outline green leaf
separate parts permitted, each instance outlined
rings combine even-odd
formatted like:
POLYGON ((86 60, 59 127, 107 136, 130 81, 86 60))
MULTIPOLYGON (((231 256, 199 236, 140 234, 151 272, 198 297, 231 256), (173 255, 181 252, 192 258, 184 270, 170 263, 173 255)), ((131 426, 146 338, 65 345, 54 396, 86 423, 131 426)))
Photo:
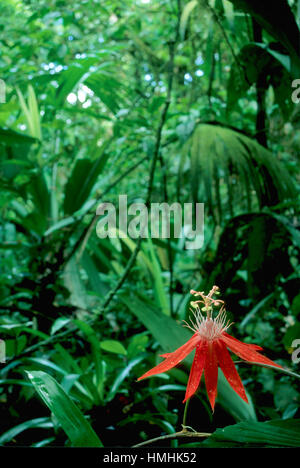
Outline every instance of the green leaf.
POLYGON ((30 135, 35 138, 41 141, 42 135, 41 136, 40 116, 38 106, 35 94, 33 87, 30 84, 28 87, 28 104, 26 104, 25 100, 23 95, 19 89, 17 89, 17 93, 19 98, 20 105, 26 119, 26 123, 29 130, 30 135))
POLYGON ((289 408, 293 408, 297 409, 299 405, 298 402, 299 393, 291 386, 290 382, 278 382, 275 384, 274 395, 274 403, 277 409, 282 412, 289 408))
POLYGON ((25 335, 21 335, 21 336, 11 340, 7 340, 5 341, 6 349, 6 355, 10 357, 19 355, 25 349, 27 341, 27 339, 25 335))
POLYGON ((136 357, 130 361, 126 367, 122 370, 115 380, 111 388, 107 397, 107 401, 111 401, 113 399, 117 392, 120 386, 123 382, 128 376, 133 368, 134 367, 140 363, 144 358, 143 354, 140 356, 136 357))
POLYGON ((28 190, 32 198, 33 203, 35 208, 35 212, 37 216, 37 219, 42 218, 42 222, 40 223, 43 227, 47 225, 47 219, 49 215, 50 211, 50 194, 47 183, 46 178, 44 173, 40 173, 35 175, 31 178, 30 183, 28 187, 28 190))
POLYGON ((130 359, 144 352, 149 341, 149 337, 144 333, 142 333, 134 336, 131 340, 128 346, 127 353, 129 359, 130 359))
MULTIPOLYGON (((89 405, 94 403, 93 393, 95 393, 94 388, 90 392, 87 381, 89 377, 88 375, 83 375, 83 371, 77 363, 75 359, 71 356, 69 352, 64 349, 58 342, 54 347, 58 352, 64 366, 68 372, 65 373, 62 382, 62 386, 64 386, 63 383, 64 383, 66 387, 70 388, 74 385, 79 393, 80 395, 80 401, 83 402, 83 401, 89 405), (78 380, 80 377, 82 381, 82 385, 78 380), (73 370, 76 374, 70 374, 73 370)), ((94 400, 97 401, 97 396, 94 400)))
POLYGON ((234 63, 231 69, 227 87, 227 109, 231 110, 240 98, 244 98, 247 90, 253 85, 256 84, 260 76, 265 76, 265 91, 271 86, 274 88, 275 100, 280 107, 285 117, 287 117, 293 109, 293 105, 290 96, 291 92, 289 87, 282 85, 292 79, 290 72, 290 58, 286 55, 280 54, 265 45, 261 43, 248 43, 240 50, 237 58, 238 64, 234 63))
POLYGON ((53 424, 50 417, 44 417, 42 418, 38 418, 27 421, 20 424, 14 427, 3 434, 0 438, 0 445, 3 445, 9 442, 16 437, 22 432, 29 429, 46 429, 53 428, 53 424))
POLYGON ((283 338, 283 342, 285 346, 285 347, 288 351, 292 351, 293 349, 292 345, 294 340, 298 339, 300 336, 300 323, 298 322, 292 326, 288 328, 283 338))
POLYGON ((63 107, 64 102, 68 95, 73 89, 84 77, 88 73, 91 66, 98 62, 99 58, 97 57, 86 57, 86 58, 75 61, 67 69, 60 73, 59 80, 59 86, 56 93, 56 107, 59 108, 63 107))
POLYGON ((0 379, 0 385, 19 385, 27 387, 30 386, 31 388, 31 384, 28 382, 24 380, 16 379, 0 379))
POLYGON ((64 218, 59 221, 51 226, 44 234, 46 236, 47 236, 58 230, 60 230, 74 223, 74 222, 78 222, 78 221, 75 217, 71 216, 70 217, 64 218))
POLYGON ((84 321, 76 319, 74 322, 79 329, 83 332, 87 340, 90 342, 93 359, 95 366, 95 379, 96 383, 95 387, 97 394, 101 401, 103 401, 104 386, 105 378, 105 372, 106 368, 105 363, 102 359, 100 349, 98 337, 92 327, 84 321))
POLYGON ((66 317, 59 317, 59 318, 55 320, 51 327, 51 330, 50 334, 53 335, 58 331, 69 323, 71 319, 66 317))
POLYGON ((124 101, 121 95, 120 91, 121 87, 121 83, 113 77, 112 73, 107 71, 103 71, 98 71, 89 75, 84 81, 85 85, 89 87, 102 101, 106 106, 112 113, 116 114, 120 108, 124 106, 124 101))
POLYGON ((168 298, 164 285, 163 281, 163 277, 162 270, 155 251, 154 246, 151 239, 149 237, 147 244, 147 248, 150 254, 150 260, 153 269, 152 273, 154 281, 154 289, 158 304, 163 313, 170 316, 170 310, 168 298))
POLYGON ((259 310, 266 306, 266 305, 273 296, 275 294, 271 293, 257 303, 243 319, 240 324, 239 327, 241 330, 246 327, 247 324, 249 323, 259 310))
POLYGON ((49 437, 51 438, 44 439, 31 445, 31 447, 42 447, 50 445, 54 440, 55 442, 55 437, 49 437))
MULTIPOLYGON (((33 367, 43 368, 48 371, 53 372, 53 371, 60 375, 65 375, 68 373, 65 369, 49 360, 44 358, 34 357, 26 357, 22 359, 24 363, 28 366, 32 364, 33 364, 33 367)), ((30 368, 32 369, 31 365, 30 368)))
POLYGON ((300 420, 288 419, 286 420, 272 420, 265 422, 242 422, 235 425, 224 427, 226 428, 218 429, 201 445, 208 446, 223 446, 230 442, 235 442, 240 444, 244 447, 253 445, 257 446, 286 447, 299 447, 300 443, 300 420))
POLYGON ((79 308, 86 309, 88 308, 87 301, 87 296, 85 286, 82 280, 75 257, 73 256, 66 265, 64 273, 64 281, 66 286, 69 290, 71 292, 70 301, 73 305, 79 308))
POLYGON ((252 17, 270 34, 281 43, 288 52, 291 58, 292 64, 292 72, 295 78, 299 78, 300 68, 300 63, 299 54, 300 50, 299 41, 299 29, 292 11, 287 0, 278 0, 272 3, 272 8, 268 8, 267 4, 258 0, 251 0, 251 3, 247 0, 230 0, 236 8, 240 8, 241 9, 252 17))
POLYGON ((114 353, 126 355, 127 353, 126 349, 124 347, 119 341, 113 340, 105 340, 100 342, 100 346, 103 350, 114 353))
POLYGON ((74 447, 102 447, 103 445, 98 437, 90 425, 77 407, 54 378, 44 372, 38 371, 25 372, 39 395, 47 406, 57 419, 74 447))
POLYGON ((181 15, 180 22, 180 34, 183 41, 187 24, 187 23, 191 13, 193 10, 197 5, 197 0, 191 0, 191 1, 187 3, 184 7, 183 11, 181 15))
POLYGON ((81 208, 88 198, 99 176, 103 170, 109 157, 109 153, 105 151, 109 143, 107 141, 102 147, 97 149, 98 158, 94 162, 89 159, 79 159, 77 160, 70 177, 66 185, 65 189, 64 210, 65 214, 72 214, 81 208))
POLYGON ((0 139, 1 143, 4 143, 9 145, 14 144, 22 144, 29 145, 34 143, 37 141, 36 138, 23 134, 20 133, 10 129, 0 128, 0 139))
POLYGON ((248 199, 255 193, 260 206, 266 204, 271 201, 269 193, 275 193, 280 201, 296 196, 295 185, 284 165, 270 152, 256 142, 239 131, 219 125, 201 123, 196 128, 185 144, 182 155, 183 159, 187 153, 190 157, 190 167, 187 172, 186 182, 191 184, 193 200, 207 203, 210 210, 221 217, 224 210, 229 211, 231 206, 233 215, 233 206, 248 210, 248 199), (223 196, 219 204, 218 195, 220 189, 222 183, 223 196), (236 177, 232 178, 231 173, 236 173, 236 177))

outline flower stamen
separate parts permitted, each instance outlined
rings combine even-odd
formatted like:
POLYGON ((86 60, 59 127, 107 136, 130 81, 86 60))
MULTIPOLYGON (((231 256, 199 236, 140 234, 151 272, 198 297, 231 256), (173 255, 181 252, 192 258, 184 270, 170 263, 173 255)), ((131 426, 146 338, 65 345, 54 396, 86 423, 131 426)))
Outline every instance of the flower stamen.
POLYGON ((192 313, 193 317, 189 319, 190 324, 184 321, 184 326, 199 334, 201 338, 210 341, 220 338, 223 333, 232 325, 228 319, 226 322, 226 312, 224 306, 224 301, 217 299, 213 299, 212 295, 216 294, 219 288, 216 286, 213 287, 207 296, 202 292, 191 290, 191 292, 195 297, 199 296, 203 299, 191 302, 193 309, 190 309, 192 313), (213 306, 218 307, 221 305, 221 308, 215 318, 212 317, 213 306), (206 312, 206 317, 203 316, 202 312, 206 312), (199 307, 199 303, 204 305, 204 307, 199 307))

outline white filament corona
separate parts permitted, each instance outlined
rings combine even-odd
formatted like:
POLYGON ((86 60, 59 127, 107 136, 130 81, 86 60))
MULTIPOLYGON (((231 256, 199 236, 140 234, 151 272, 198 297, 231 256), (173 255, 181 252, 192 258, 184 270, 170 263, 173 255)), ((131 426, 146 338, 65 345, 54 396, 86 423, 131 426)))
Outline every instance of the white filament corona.
POLYGON ((226 323, 226 313, 224 308, 221 308, 218 314, 215 318, 211 318, 210 316, 204 317, 200 311, 199 307, 195 307, 197 308, 191 310, 194 317, 193 321, 190 317, 191 326, 186 322, 184 322, 186 327, 199 334, 201 338, 210 341, 212 341, 221 337, 222 333, 226 331, 231 325, 229 319, 226 323))

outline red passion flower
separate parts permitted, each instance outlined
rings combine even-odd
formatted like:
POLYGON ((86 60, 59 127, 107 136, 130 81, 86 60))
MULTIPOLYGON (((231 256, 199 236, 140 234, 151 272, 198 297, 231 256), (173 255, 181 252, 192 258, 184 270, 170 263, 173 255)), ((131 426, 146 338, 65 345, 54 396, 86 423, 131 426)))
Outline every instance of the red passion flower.
POLYGON ((230 321, 226 321, 226 314, 224 306, 224 302, 219 299, 214 299, 213 295, 218 294, 218 287, 214 286, 207 296, 202 292, 197 292, 191 289, 191 294, 202 299, 191 302, 192 308, 193 320, 190 319, 191 325, 185 322, 185 326, 191 329, 194 333, 192 337, 183 345, 173 352, 161 355, 165 360, 147 372, 138 379, 139 380, 165 372, 174 367, 179 363, 190 353, 195 349, 195 353, 193 362, 190 373, 185 396, 183 402, 186 402, 198 389, 203 371, 208 396, 212 410, 214 411, 215 401, 217 394, 218 367, 220 367, 226 379, 237 394, 246 402, 248 402, 244 387, 230 355, 228 349, 242 359, 249 362, 265 364, 278 367, 282 367, 269 359, 258 352, 263 348, 254 344, 248 344, 240 341, 227 333, 227 330, 231 325, 230 321), (213 307, 221 307, 216 317, 213 319, 213 307), (201 313, 206 312, 206 317, 201 313))

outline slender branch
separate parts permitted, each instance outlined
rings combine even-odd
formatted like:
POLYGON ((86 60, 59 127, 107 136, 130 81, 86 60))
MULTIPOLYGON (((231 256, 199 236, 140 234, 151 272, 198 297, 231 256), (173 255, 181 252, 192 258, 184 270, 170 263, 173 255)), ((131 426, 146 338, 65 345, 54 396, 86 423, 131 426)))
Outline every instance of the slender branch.
MULTIPOLYGON (((173 278, 174 274, 173 267, 173 255, 170 235, 167 240, 168 257, 170 278, 169 283, 169 297, 170 313, 172 317, 174 315, 173 292, 173 278)), ((177 21, 175 33, 175 39, 174 43, 170 43, 170 56, 171 60, 173 60, 175 52, 174 48, 177 43, 179 39, 180 32, 181 10, 181 1, 177 0, 177 21)), ((159 156, 160 166, 161 166, 163 177, 163 184, 164 200, 167 204, 169 201, 167 183, 167 168, 162 154, 160 151, 159 156)), ((173 63, 170 64, 173 66, 173 63)), ((172 72, 173 75, 173 69, 172 72)))
MULTIPOLYGON (((165 123, 168 110, 171 100, 171 94, 173 83, 174 59, 174 48, 175 42, 170 42, 170 56, 169 69, 168 88, 166 100, 162 112, 159 125, 156 134, 156 142, 152 160, 149 179, 145 206, 149 209, 152 194, 155 171, 160 149, 162 132, 165 123)), ((103 313, 120 288, 121 288, 128 276, 140 250, 144 232, 141 232, 136 245, 135 249, 132 253, 123 274, 114 288, 108 294, 102 306, 100 313, 103 313)))
POLYGON ((204 438, 208 437, 212 434, 210 433, 205 433, 195 432, 184 430, 182 430, 182 431, 166 435, 151 439, 148 440, 132 446, 132 448, 135 448, 150 444, 158 441, 174 439, 183 438, 204 438))
MULTIPOLYGON (((171 240, 170 236, 168 236, 167 240, 168 258, 169 266, 170 278, 169 283, 170 313, 172 317, 174 312, 173 301, 173 254, 172 249, 171 240)), ((168 204, 169 200, 167 188, 167 175, 166 171, 167 171, 165 162, 163 157, 161 153, 159 158, 162 171, 163 175, 163 183, 164 201, 168 204)))
POLYGON ((209 81, 207 93, 209 105, 210 110, 212 107, 212 100, 213 84, 215 77, 215 70, 216 66, 215 51, 213 47, 212 54, 212 63, 210 72, 209 77, 209 81))
POLYGON ((210 11, 215 21, 219 27, 226 42, 237 65, 240 72, 245 78, 248 83, 248 80, 243 67, 239 61, 237 56, 231 44, 227 34, 223 26, 219 16, 214 9, 209 3, 208 0, 204 0, 204 2, 206 6, 210 11))
MULTIPOLYGON (((256 132, 255 136, 258 142, 267 149, 267 143, 266 114, 266 98, 267 80, 264 72, 258 73, 256 84, 257 109, 256 120, 256 132)), ((252 19, 253 34, 254 42, 259 42, 259 43, 263 41, 262 36, 262 28, 258 22, 253 18, 252 19)))

